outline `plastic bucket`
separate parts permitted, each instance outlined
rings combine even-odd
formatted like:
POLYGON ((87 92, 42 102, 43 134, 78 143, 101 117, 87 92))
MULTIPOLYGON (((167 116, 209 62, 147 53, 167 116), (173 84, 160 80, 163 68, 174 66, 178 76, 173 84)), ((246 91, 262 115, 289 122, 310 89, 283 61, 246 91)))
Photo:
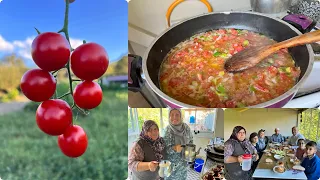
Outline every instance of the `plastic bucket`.
POLYGON ((197 158, 199 159, 195 159, 194 170, 200 173, 201 173, 202 168, 204 163, 204 161, 205 160, 201 159, 197 158))

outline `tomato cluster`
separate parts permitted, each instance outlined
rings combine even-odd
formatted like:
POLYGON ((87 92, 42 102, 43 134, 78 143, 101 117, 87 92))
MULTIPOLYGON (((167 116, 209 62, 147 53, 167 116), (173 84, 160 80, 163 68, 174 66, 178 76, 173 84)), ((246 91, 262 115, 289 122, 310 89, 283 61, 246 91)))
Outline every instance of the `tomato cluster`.
POLYGON ((40 130, 49 135, 54 136, 58 136, 58 144, 60 149, 66 156, 75 158, 80 156, 85 153, 88 143, 88 139, 85 131, 79 126, 73 124, 73 119, 72 108, 64 100, 52 98, 56 90, 57 83, 55 78, 52 74, 62 68, 68 67, 70 62, 71 69, 75 76, 81 79, 82 82, 75 87, 72 95, 76 106, 83 109, 92 109, 98 106, 101 102, 103 97, 101 88, 97 83, 93 81, 101 77, 107 70, 109 62, 107 53, 103 47, 95 43, 85 43, 78 47, 71 53, 69 43, 67 39, 59 33, 51 32, 40 33, 33 41, 31 53, 34 61, 40 69, 33 69, 26 72, 21 79, 21 89, 25 96, 32 101, 38 102, 42 102, 39 106, 36 112, 36 122, 40 130))

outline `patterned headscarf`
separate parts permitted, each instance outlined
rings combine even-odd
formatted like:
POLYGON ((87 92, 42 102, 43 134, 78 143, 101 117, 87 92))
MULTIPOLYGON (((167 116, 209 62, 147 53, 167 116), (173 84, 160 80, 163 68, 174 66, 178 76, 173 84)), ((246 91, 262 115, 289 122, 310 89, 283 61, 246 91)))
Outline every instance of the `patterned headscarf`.
POLYGON ((156 140, 154 140, 146 134, 150 130, 151 126, 155 125, 158 129, 159 129, 157 124, 153 121, 152 120, 148 120, 144 122, 141 133, 140 134, 140 138, 144 140, 149 144, 151 148, 154 152, 158 162, 160 162, 163 158, 162 152, 165 147, 165 144, 163 138, 159 136, 156 140))
POLYGON ((232 134, 230 137, 231 140, 239 142, 242 148, 244 149, 245 153, 252 154, 251 149, 249 146, 251 146, 251 143, 246 139, 245 139, 242 141, 240 141, 237 137, 237 133, 241 130, 243 129, 245 132, 246 134, 246 131, 244 127, 240 126, 235 126, 237 127, 234 127, 232 134))

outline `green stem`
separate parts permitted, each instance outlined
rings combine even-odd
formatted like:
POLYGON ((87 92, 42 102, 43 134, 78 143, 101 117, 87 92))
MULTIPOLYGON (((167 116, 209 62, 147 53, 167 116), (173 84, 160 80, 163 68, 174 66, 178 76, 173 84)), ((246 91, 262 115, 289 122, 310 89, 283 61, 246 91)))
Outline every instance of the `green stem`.
POLYGON ((42 33, 35 27, 34 27, 38 34, 38 35, 42 33))
POLYGON ((71 94, 71 92, 67 92, 69 93, 66 93, 56 99, 60 99, 66 96, 71 94))
MULTIPOLYGON (((68 26, 69 8, 69 0, 66 0, 65 12, 64 23, 63 28, 59 31, 57 32, 59 33, 63 32, 64 33, 66 38, 69 43, 70 47, 70 51, 72 52, 74 50, 71 45, 68 30, 68 26)), ((69 85, 70 90, 69 95, 70 93, 73 98, 73 88, 72 84, 73 80, 71 76, 70 63, 70 58, 66 66, 66 68, 68 73, 69 85)), ((82 109, 76 105, 74 99, 73 100, 72 108, 76 107, 79 111, 86 115, 88 114, 82 109)), ((68 95, 68 92, 67 94, 64 95, 68 95)))

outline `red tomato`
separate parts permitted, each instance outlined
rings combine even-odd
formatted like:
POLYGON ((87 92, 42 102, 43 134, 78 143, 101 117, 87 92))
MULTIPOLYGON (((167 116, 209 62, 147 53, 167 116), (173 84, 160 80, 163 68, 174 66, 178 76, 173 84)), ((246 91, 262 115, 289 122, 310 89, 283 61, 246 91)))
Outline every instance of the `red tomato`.
POLYGON ((227 101, 226 103, 226 107, 229 108, 235 108, 236 107, 236 103, 235 102, 230 100, 231 101, 227 101))
POLYGON ((277 72, 278 72, 276 67, 272 66, 271 66, 267 68, 269 69, 268 70, 269 74, 273 75, 273 76, 277 74, 277 72))
POLYGON ((170 78, 169 85, 170 87, 174 88, 175 87, 182 82, 182 79, 180 78, 172 78, 171 80, 170 78))
POLYGON ((31 52, 32 57, 35 63, 42 69, 48 71, 53 71, 58 70, 64 67, 68 61, 70 56, 70 47, 68 42, 65 37, 59 34, 60 33, 50 32, 45 32, 47 33, 42 33, 35 38, 32 43, 31 52))
POLYGON ((92 109, 98 106, 101 102, 103 97, 102 90, 98 83, 90 81, 85 81, 83 82, 82 82, 75 87, 73 96, 74 98, 75 103, 81 108, 86 109, 92 109))
POLYGON ((38 102, 44 101, 50 99, 53 95, 56 89, 56 81, 52 75, 48 72, 40 69, 35 69, 31 70, 28 70, 22 77, 20 86, 23 93, 27 98, 33 101, 38 102))
POLYGON ((226 30, 222 29, 220 29, 219 28, 218 33, 222 34, 226 34, 226 30))
POLYGON ((100 78, 106 71, 108 67, 109 63, 109 61, 107 53, 103 47, 95 43, 87 43, 80 46, 74 50, 71 56, 71 68, 74 74, 79 78, 83 80, 92 80, 100 78))
POLYGON ((221 103, 220 102, 217 106, 217 108, 225 108, 226 107, 225 104, 221 103))
POLYGON ((213 56, 212 55, 209 51, 205 50, 204 49, 203 53, 202 53, 205 58, 209 58, 213 56))
POLYGON ((235 52, 235 50, 233 49, 229 49, 229 52, 232 56, 235 52))
POLYGON ((231 29, 231 34, 236 35, 238 34, 238 31, 234 29, 231 29))
POLYGON ((88 144, 88 139, 85 131, 80 126, 76 125, 72 125, 66 130, 64 134, 60 135, 58 138, 58 143, 59 147, 63 154, 69 157, 74 158, 78 157, 84 154, 87 148, 88 144))
POLYGON ((266 88, 263 88, 265 87, 258 85, 260 84, 256 84, 255 83, 254 88, 262 92, 268 92, 270 91, 266 88))
POLYGON ((243 47, 240 45, 234 48, 239 52, 243 50, 243 47))
POLYGON ((65 101, 59 99, 56 99, 52 100, 47 100, 40 104, 36 112, 36 121, 38 126, 41 130, 47 134, 54 136, 60 135, 64 133, 67 128, 71 125, 72 121, 72 111, 70 107, 65 101))

